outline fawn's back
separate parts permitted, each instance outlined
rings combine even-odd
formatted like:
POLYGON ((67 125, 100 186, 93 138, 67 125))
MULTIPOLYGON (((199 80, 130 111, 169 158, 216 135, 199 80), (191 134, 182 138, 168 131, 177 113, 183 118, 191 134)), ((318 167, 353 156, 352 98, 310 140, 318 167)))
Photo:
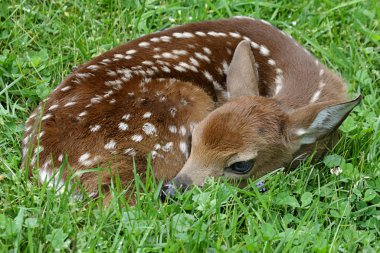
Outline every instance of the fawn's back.
POLYGON ((70 176, 68 166, 59 177, 55 172, 63 164, 69 164, 74 172, 96 167, 107 168, 99 172, 78 173, 77 177, 89 192, 97 194, 99 174, 102 186, 107 191, 113 176, 117 174, 125 185, 133 178, 133 159, 140 174, 145 172, 147 155, 151 154, 151 162, 157 178, 167 180, 175 177, 179 184, 202 183, 206 176, 230 176, 242 178, 265 173, 291 161, 304 144, 309 145, 333 132, 358 101, 347 103, 345 87, 341 79, 330 71, 291 38, 265 21, 242 18, 187 24, 145 36, 111 50, 82 65, 61 83, 47 99, 40 104, 27 120, 23 145, 23 167, 39 169, 41 183, 48 179, 50 183, 61 184, 70 176), (230 167, 232 164, 248 162, 251 168, 243 173, 230 167), (330 127, 322 133, 314 126, 322 123, 330 127), (325 115, 334 115, 335 121, 325 115))

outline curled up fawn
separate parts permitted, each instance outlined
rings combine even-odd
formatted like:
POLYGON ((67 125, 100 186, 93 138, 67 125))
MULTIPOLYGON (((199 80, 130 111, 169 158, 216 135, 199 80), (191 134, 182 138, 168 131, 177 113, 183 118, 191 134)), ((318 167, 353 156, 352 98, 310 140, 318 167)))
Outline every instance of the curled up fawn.
POLYGON ((124 186, 133 179, 133 162, 143 178, 146 170, 146 158, 150 154, 155 177, 159 180, 170 181, 163 189, 170 196, 173 189, 193 185, 202 185, 206 177, 226 177, 244 180, 250 177, 258 177, 290 163, 296 158, 314 153, 314 158, 320 157, 326 149, 337 143, 336 130, 361 99, 348 100, 345 84, 340 77, 333 73, 293 39, 266 21, 241 17, 223 20, 187 24, 144 36, 102 54, 79 67, 60 84, 32 113, 26 123, 23 145, 23 160, 22 167, 30 171, 37 169, 41 183, 48 180, 49 185, 61 185, 70 178, 70 171, 79 172, 93 168, 106 168, 98 172, 75 173, 76 178, 90 195, 97 196, 99 188, 106 193, 106 203, 111 197, 109 190, 113 176, 118 175, 124 186), (72 169, 65 168, 59 178, 56 172, 64 162, 72 169))

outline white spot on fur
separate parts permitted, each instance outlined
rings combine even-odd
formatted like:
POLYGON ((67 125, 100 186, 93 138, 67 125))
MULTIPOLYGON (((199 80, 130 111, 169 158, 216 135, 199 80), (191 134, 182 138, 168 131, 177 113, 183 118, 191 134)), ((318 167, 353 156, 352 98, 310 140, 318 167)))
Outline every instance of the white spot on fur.
POLYGON ((169 107, 169 112, 170 112, 172 117, 175 117, 177 110, 175 107, 171 107, 170 109, 169 107))
POLYGON ((104 148, 108 150, 111 149, 115 149, 116 147, 116 141, 113 139, 112 139, 107 143, 105 144, 104 148))
POLYGON ((165 144, 162 148, 163 151, 165 152, 169 152, 173 151, 174 144, 172 143, 174 142, 169 142, 165 144))
POLYGON ((183 62, 181 62, 180 61, 179 66, 184 68, 189 69, 195 72, 198 72, 198 69, 196 67, 192 66, 187 63, 183 62))
POLYGON ((178 57, 178 56, 168 52, 164 52, 163 54, 162 52, 162 57, 169 59, 177 59, 178 57))
POLYGON ((23 144, 25 145, 29 142, 31 135, 27 135, 23 140, 23 144))
POLYGON ((275 91, 275 95, 279 94, 279 93, 283 87, 282 76, 283 75, 277 75, 275 79, 275 84, 276 86, 275 91))
POLYGON ((241 37, 240 33, 236 32, 229 32, 229 35, 235 38, 241 38, 241 37))
POLYGON ((149 65, 150 66, 155 64, 151 61, 143 61, 142 64, 145 65, 149 65))
POLYGON ((209 72, 205 70, 203 73, 207 80, 211 81, 212 82, 214 80, 212 76, 209 72))
POLYGON ((152 42, 160 42, 161 41, 160 38, 154 37, 149 40, 152 42))
POLYGON ((25 132, 29 132, 32 128, 32 126, 29 126, 25 128, 25 132))
POLYGON ((212 61, 205 55, 201 53, 197 52, 195 52, 195 57, 201 60, 203 60, 209 63, 212 61))
POLYGON ((246 36, 243 36, 243 39, 249 42, 252 42, 250 38, 246 36))
POLYGON ((134 148, 129 148, 125 150, 124 153, 131 156, 135 156, 137 152, 136 152, 134 148))
POLYGON ((90 126, 90 131, 92 132, 96 132, 101 129, 101 126, 99 125, 92 125, 94 126, 90 126))
POLYGON ((318 87, 319 89, 323 89, 325 87, 326 83, 324 81, 320 81, 318 87))
POLYGON ((97 162, 98 162, 99 158, 99 156, 96 156, 92 159, 88 159, 90 158, 90 154, 88 153, 86 153, 79 158, 79 163, 80 161, 81 165, 86 166, 90 166, 97 162))
POLYGON ((170 36, 161 36, 160 39, 164 42, 170 42, 171 38, 170 36))
POLYGON ((60 90, 64 92, 69 90, 73 87, 70 86, 66 86, 62 88, 62 89, 60 90))
POLYGON ((117 75, 117 73, 116 72, 111 70, 107 70, 106 74, 111 77, 116 77, 117 75))
MULTIPOLYGON (((121 88, 121 84, 124 82, 120 79, 115 79, 117 80, 106 81, 104 84, 107 86, 113 86, 114 89, 119 89, 121 88)), ((97 96, 99 97, 98 94, 97 96)))
POLYGON ((179 33, 180 32, 175 32, 174 34, 173 32, 173 37, 178 38, 191 38, 195 36, 193 34, 189 32, 185 32, 179 33))
POLYGON ((276 65, 275 61, 273 59, 269 59, 268 62, 268 64, 272 66, 276 65))
POLYGON ((143 118, 146 118, 144 119, 149 118, 150 118, 152 114, 151 112, 146 112, 145 114, 144 112, 143 118))
POLYGON ((138 51, 134 49, 132 49, 127 51, 126 50, 126 54, 130 54, 128 55, 134 54, 138 51))
POLYGON ((160 156, 157 151, 153 150, 152 152, 151 150, 151 157, 153 160, 158 156, 160 156))
POLYGON ((162 65, 161 70, 167 73, 170 73, 171 72, 170 68, 167 67, 167 66, 163 66, 162 65))
POLYGON ((105 98, 107 98, 111 96, 114 92, 113 90, 108 90, 110 91, 106 91, 104 97, 105 98))
POLYGON ((122 119, 126 121, 130 119, 131 115, 130 114, 126 114, 122 116, 122 119))
POLYGON ((125 122, 120 122, 118 126, 118 127, 121 131, 125 131, 128 130, 129 127, 128 124, 124 123, 125 122))
POLYGON ((86 153, 82 155, 81 155, 78 160, 81 164, 84 164, 82 163, 90 158, 90 153, 86 153))
POLYGON ((112 61, 109 59, 103 59, 100 63, 100 64, 105 65, 106 65, 112 61))
MULTIPOLYGON (((39 174, 40 182, 43 184, 45 182, 51 181, 50 180, 52 176, 50 172, 49 172, 45 169, 40 169, 39 174)), ((50 183, 49 186, 50 188, 50 183)))
POLYGON ((152 124, 148 122, 149 123, 145 123, 142 128, 142 129, 145 133, 146 134, 151 136, 152 135, 156 135, 157 129, 156 131, 156 127, 152 124))
POLYGON ((51 106, 48 108, 48 112, 49 111, 53 110, 59 107, 59 105, 57 104, 55 104, 51 106))
POLYGON ((219 91, 223 90, 222 86, 218 83, 208 71, 204 71, 203 73, 206 78, 207 79, 211 82, 212 82, 213 85, 215 89, 219 91))
POLYGON ((183 153, 185 157, 188 158, 188 150, 187 145, 186 143, 181 141, 179 144, 179 148, 182 153, 182 155, 183 153))
POLYGON ((94 71, 95 71, 99 69, 101 67, 97 65, 90 65, 86 68, 94 71))
POLYGON ((276 68, 276 74, 278 75, 282 75, 283 73, 282 69, 278 68, 276 68))
POLYGON ((161 60, 157 60, 156 63, 160 65, 170 66, 171 65, 167 62, 161 60))
POLYGON ((143 140, 143 136, 138 134, 134 134, 136 135, 131 136, 131 140, 135 141, 136 142, 141 142, 143 140))
POLYGON ((60 154, 58 157, 58 161, 61 162, 63 161, 63 154, 60 154))
POLYGON ((94 76, 94 74, 90 73, 77 73, 74 75, 81 79, 84 79, 91 76, 94 76))
POLYGON ((207 54, 211 55, 212 53, 210 49, 206 47, 203 47, 203 51, 207 54))
POLYGON ((197 35, 203 37, 207 36, 206 35, 204 32, 198 31, 194 33, 197 35))
POLYGON ((176 70, 180 72, 186 72, 186 69, 184 67, 177 65, 173 68, 176 70))
POLYGON ((178 50, 174 49, 176 50, 172 50, 172 53, 178 55, 187 55, 188 52, 185 50, 178 50))
POLYGON ((43 121, 52 117, 52 114, 46 114, 43 118, 42 116, 42 121, 43 121))
POLYGON ((223 69, 223 72, 226 76, 229 68, 229 67, 228 63, 225 61, 223 61, 222 65, 223 69))
POLYGON ((44 131, 41 131, 38 136, 39 140, 45 133, 44 131))
POLYGON ((185 126, 181 125, 183 126, 180 126, 179 130, 179 134, 182 136, 185 136, 187 131, 186 130, 185 126))
POLYGON ((72 101, 67 103, 64 105, 64 107, 68 107, 72 106, 76 104, 77 103, 72 101))
POLYGON ((169 132, 174 133, 178 132, 177 131, 177 127, 173 125, 171 125, 168 127, 169 131, 169 132))
POLYGON ((189 59, 191 64, 197 67, 199 67, 199 63, 195 58, 191 57, 189 59))
POLYGON ((93 104, 100 103, 102 99, 102 96, 96 95, 96 96, 90 99, 91 103, 93 104))
POLYGON ((322 69, 320 69, 319 76, 323 76, 324 72, 324 70, 322 69))
POLYGON ((211 36, 218 37, 227 37, 227 35, 225 33, 221 32, 209 31, 207 34, 211 36))
POLYGON ((114 56, 115 58, 120 59, 124 58, 124 55, 122 54, 114 54, 114 56))
POLYGON ((252 48, 257 49, 260 47, 258 44, 252 41, 251 40, 250 44, 252 48))
POLYGON ((29 116, 29 119, 33 119, 37 114, 38 113, 34 112, 29 116))
POLYGON ((313 95, 310 100, 310 101, 308 102, 313 103, 319 99, 320 98, 321 90, 317 90, 313 95))
POLYGON ((270 52, 268 48, 263 45, 261 45, 260 48, 260 54, 262 54, 264 56, 268 56, 270 52))
POLYGON ((145 48, 149 46, 151 44, 148 42, 141 42, 137 45, 141 47, 145 47, 145 48))

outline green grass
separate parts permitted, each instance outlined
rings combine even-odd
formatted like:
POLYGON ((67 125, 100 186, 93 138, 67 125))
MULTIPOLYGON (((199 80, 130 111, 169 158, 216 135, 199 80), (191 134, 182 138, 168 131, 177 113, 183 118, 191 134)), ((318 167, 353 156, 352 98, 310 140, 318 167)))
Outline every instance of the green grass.
POLYGON ((377 0, 357 1, 310 0, 256 1, 200 0, 178 1, 96 1, 63 1, 1 1, 0 6, 0 243, 0 252, 50 252, 54 251, 83 252, 119 251, 126 252, 380 252, 380 37, 379 26, 380 8, 377 0), (243 15, 266 19, 293 36, 329 67, 340 73, 348 83, 351 94, 363 93, 364 99, 342 126, 342 139, 321 163, 311 164, 307 162, 291 173, 279 172, 269 177, 266 194, 259 193, 252 182, 249 188, 239 189, 227 183, 210 180, 204 189, 194 188, 173 202, 162 204, 158 199, 160 183, 149 178, 143 184, 137 174, 135 182, 138 198, 136 206, 129 206, 121 196, 124 188, 115 182, 114 191, 115 197, 108 208, 101 208, 100 200, 71 201, 69 190, 58 196, 45 185, 39 186, 35 177, 28 181, 25 172, 19 170, 21 159, 20 145, 25 120, 41 99, 45 98, 70 72, 72 68, 117 45, 148 33, 191 21, 225 18, 236 15, 243 15), (338 176, 332 175, 330 169, 339 167, 344 171, 338 176))

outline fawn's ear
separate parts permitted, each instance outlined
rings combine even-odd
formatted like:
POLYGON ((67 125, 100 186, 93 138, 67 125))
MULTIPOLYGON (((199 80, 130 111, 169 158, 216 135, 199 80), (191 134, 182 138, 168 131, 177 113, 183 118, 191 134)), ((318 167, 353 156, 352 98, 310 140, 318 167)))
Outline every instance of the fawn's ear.
POLYGON ((227 90, 232 98, 243 96, 259 95, 258 84, 258 74, 257 69, 255 66, 255 59, 252 53, 251 48, 249 42, 242 40, 238 45, 235 50, 233 57, 228 70, 226 84, 227 82, 227 90))
POLYGON ((354 107, 358 105, 362 98, 361 94, 355 99, 349 102, 334 104, 328 104, 324 103, 309 105, 294 111, 289 115, 288 130, 291 139, 298 140, 300 144, 311 144, 335 131, 350 113, 354 107))

